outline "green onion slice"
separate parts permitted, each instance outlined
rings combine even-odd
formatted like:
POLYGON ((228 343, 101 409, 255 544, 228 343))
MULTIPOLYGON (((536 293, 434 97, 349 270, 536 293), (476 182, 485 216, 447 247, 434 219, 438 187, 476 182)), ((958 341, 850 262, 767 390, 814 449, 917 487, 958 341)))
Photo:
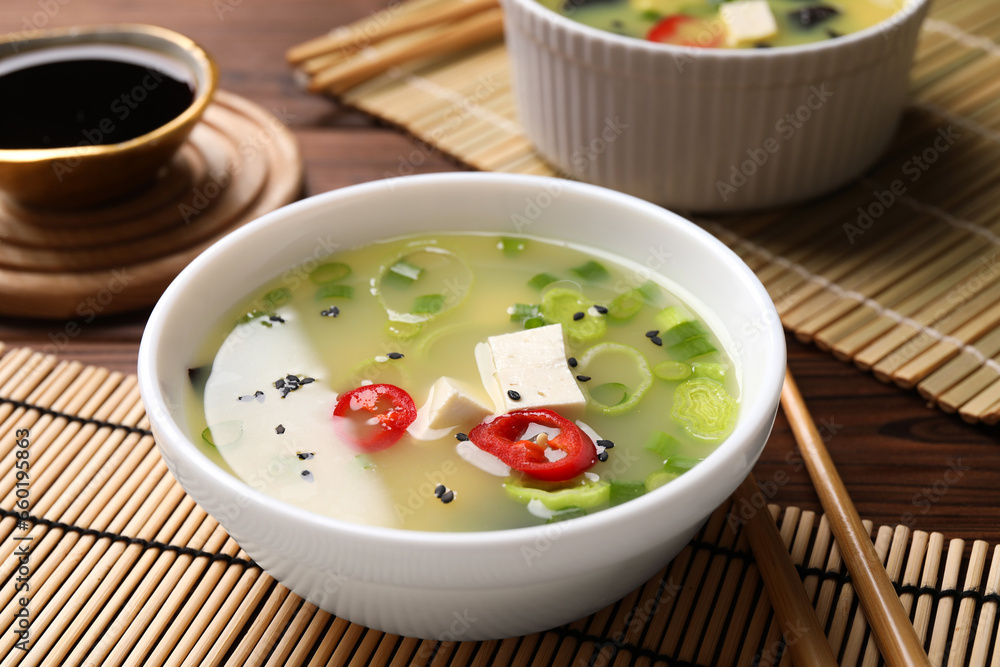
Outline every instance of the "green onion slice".
POLYGON ((428 294, 416 297, 411 308, 411 312, 417 314, 436 314, 442 311, 446 302, 444 295, 438 294, 428 294))
POLYGON ((672 418, 685 427, 691 435, 706 440, 718 440, 729 434, 734 426, 739 405, 719 381, 698 377, 690 379, 679 385, 675 391, 672 418))
POLYGON ((614 506, 641 496, 646 492, 644 483, 637 482, 611 481, 609 504, 614 506))
POLYGON ((508 256, 515 256, 524 250, 527 244, 527 240, 523 238, 502 237, 500 240, 499 245, 504 254, 508 256))
POLYGON ((418 279, 424 270, 404 260, 399 260, 388 268, 388 276, 402 281, 410 284, 418 279))
POLYGON ((350 275, 351 269, 349 265, 339 262, 329 262, 321 265, 309 273, 309 280, 318 285, 322 285, 333 282, 336 282, 350 275))
POLYGON ((654 316, 654 320, 658 329, 662 332, 667 332, 676 326, 684 322, 690 321, 694 319, 678 306, 669 306, 664 308, 654 316))
POLYGON ((536 304, 515 303, 507 309, 511 321, 523 324, 528 319, 540 317, 540 306, 536 304))
POLYGON ((610 279, 610 274, 606 268, 598 262, 591 260, 583 264, 569 269, 570 272, 588 282, 602 282, 610 279))
POLYGON ((668 458, 663 466, 665 471, 679 475, 688 471, 704 459, 674 455, 668 458))
POLYGON ((727 375, 729 368, 727 364, 715 362, 695 362, 691 364, 692 373, 696 377, 704 377, 723 383, 727 375))
POLYGON ((327 284, 319 287, 316 291, 315 296, 315 300, 319 301, 331 298, 340 298, 353 299, 354 289, 351 285, 335 284, 327 284))
POLYGON ((683 380, 688 378, 692 373, 692 368, 691 364, 674 361, 664 361, 654 365, 652 371, 655 376, 661 379, 670 381, 683 380))
POLYGON ((614 382, 597 385, 589 389, 590 394, 597 402, 607 406, 615 407, 625 402, 629 397, 628 389, 625 384, 614 382))
POLYGON ((540 291, 548 285, 559 280, 557 276, 547 272, 543 272, 534 276, 528 281, 527 285, 533 289, 540 291))
POLYGON ((604 505, 608 503, 610 495, 610 484, 606 481, 589 482, 585 484, 551 491, 522 485, 517 479, 509 478, 504 485, 507 495, 515 501, 526 504, 532 500, 538 500, 546 507, 551 510, 563 510, 571 507, 588 508, 604 505))
MULTIPOLYGON (((643 355, 633 347, 613 342, 604 342, 589 348, 578 360, 577 371, 586 372, 589 366, 600 356, 613 354, 626 357, 634 366, 638 376, 638 384, 632 391, 623 398, 614 403, 606 403, 601 400, 602 394, 591 393, 588 383, 581 384, 589 404, 604 414, 614 415, 623 413, 632 409, 645 394, 652 384, 652 376, 648 363, 643 355)), ((595 385, 596 389, 606 385, 595 385)), ((613 385, 620 383, 606 383, 613 385)))
POLYGON ((664 345, 668 347, 694 338, 707 336, 709 332, 698 320, 689 320, 678 324, 662 332, 660 335, 664 345))
POLYGON ((388 320, 395 322, 418 323, 432 319, 462 304, 469 294, 474 277, 468 262, 460 255, 435 243, 427 243, 408 247, 384 261, 372 289, 385 311, 388 320), (419 295, 415 294, 413 288, 419 284, 419 295))
POLYGON ((652 473, 646 477, 644 484, 647 493, 666 484, 676 478, 679 475, 665 470, 660 470, 652 473))
POLYGON ((666 348, 667 353, 675 358, 687 360, 717 351, 717 348, 705 337, 697 337, 666 348))
POLYGON ((680 447, 680 443, 676 437, 661 431, 654 431, 647 440, 644 446, 645 449, 652 451, 661 456, 664 461, 675 455, 677 451, 680 447))
POLYGON ((606 318, 592 315, 586 311, 593 305, 593 301, 585 298, 581 292, 568 288, 556 287, 549 290, 544 294, 540 310, 542 317, 550 324, 561 323, 564 331, 571 344, 578 345, 599 339, 605 335, 607 326, 606 318), (574 319, 575 314, 580 312, 586 313, 584 317, 578 320, 574 319))
POLYGON ((642 294, 646 302, 652 304, 656 302, 660 298, 662 291, 660 285, 649 279, 637 288, 642 294))
POLYGON ((621 321, 628 320, 637 314, 642 308, 644 304, 644 298, 642 292, 637 288, 633 288, 615 297, 608 305, 608 317, 621 321))

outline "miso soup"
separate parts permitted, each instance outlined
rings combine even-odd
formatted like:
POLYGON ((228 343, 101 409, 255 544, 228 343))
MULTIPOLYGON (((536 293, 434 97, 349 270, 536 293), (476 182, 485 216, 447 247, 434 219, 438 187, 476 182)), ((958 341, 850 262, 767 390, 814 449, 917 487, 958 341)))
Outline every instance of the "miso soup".
POLYGON ((257 290, 219 321, 190 377, 188 418, 192 436, 214 460, 256 489, 313 512, 370 525, 434 531, 474 531, 512 528, 572 519, 636 498, 686 473, 719 446, 735 425, 740 397, 738 371, 705 315, 673 294, 677 290, 644 267, 597 250, 535 237, 443 233, 393 239, 303 262, 257 290))
POLYGON ((586 25, 622 35, 651 41, 691 47, 728 48, 788 46, 829 40, 870 27, 888 18, 902 7, 903 0, 649 0, 538 0, 546 7, 586 25))

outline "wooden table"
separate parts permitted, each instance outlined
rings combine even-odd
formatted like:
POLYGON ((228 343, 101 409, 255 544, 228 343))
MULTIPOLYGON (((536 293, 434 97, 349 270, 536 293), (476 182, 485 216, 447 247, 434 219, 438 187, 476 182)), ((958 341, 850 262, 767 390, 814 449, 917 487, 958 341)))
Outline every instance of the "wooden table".
MULTIPOLYGON (((396 175, 404 155, 413 151, 413 140, 333 101, 305 94, 296 86, 282 56, 285 50, 328 29, 356 19, 386 4, 383 0, 173 0, 169 2, 130 2, 121 0, 19 0, 0 3, 0 25, 7 31, 97 23, 128 22, 159 24, 190 36, 211 52, 219 64, 221 87, 255 101, 286 119, 301 144, 306 166, 306 195, 396 175)), ((879 524, 905 524, 915 529, 943 532, 946 538, 981 539, 1000 543, 1000 451, 996 428, 966 425, 957 417, 927 406, 917 394, 879 383, 875 378, 789 337, 789 364, 862 516, 879 524)), ((127 315, 102 318, 67 329, 68 322, 0 318, 0 340, 12 346, 26 346, 133 374, 138 345, 148 310, 127 315)), ((815 494, 795 452, 795 444, 785 418, 779 413, 772 436, 754 474, 776 503, 819 510, 815 494)), ((430 150, 417 172, 455 171, 462 168, 430 150)))

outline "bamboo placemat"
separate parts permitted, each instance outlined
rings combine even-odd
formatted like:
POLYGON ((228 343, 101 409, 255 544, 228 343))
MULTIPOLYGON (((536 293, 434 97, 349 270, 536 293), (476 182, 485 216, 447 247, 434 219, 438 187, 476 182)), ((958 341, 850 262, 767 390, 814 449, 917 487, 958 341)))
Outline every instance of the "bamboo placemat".
MULTIPOLYGON (((786 327, 800 338, 874 373, 880 379, 918 390, 925 398, 971 422, 1000 422, 1000 265, 996 253, 1000 237, 1000 44, 1000 14, 991 0, 936 0, 922 34, 912 75, 912 98, 895 141, 882 160, 859 181, 830 196, 799 206, 751 215, 720 217, 690 216, 740 253, 767 286, 786 327)), ((434 151, 440 151, 475 169, 550 175, 556 174, 534 151, 517 121, 504 46, 496 40, 456 55, 422 59, 398 67, 341 95, 340 100, 407 130, 425 144, 400 157, 396 175, 411 173, 434 151)), ((399 14, 408 11, 404 3, 392 7, 399 14)), ((303 67, 325 65, 321 58, 303 67)))
MULTIPOLYGON (((0 344, 0 536, 1 665, 427 665, 458 667, 497 664, 538 665, 788 665, 784 641, 740 527, 748 507, 722 505, 685 549, 642 587, 592 616, 546 632, 501 641, 461 642, 461 632, 434 642, 383 634, 316 610, 266 575, 217 524, 182 491, 158 456, 138 392, 135 377, 0 344), (16 477, 16 461, 27 461, 23 480, 16 477), (26 651, 18 649, 22 626, 26 651)), ((935 665, 984 665, 1000 658, 996 613, 1000 595, 1000 549, 975 541, 968 562, 963 563, 964 543, 941 535, 882 525, 874 534, 876 546, 935 665)), ((879 658, 825 520, 809 510, 770 508, 843 665, 878 664, 879 658)), ((786 636, 793 642, 797 628, 788 627, 786 636)))

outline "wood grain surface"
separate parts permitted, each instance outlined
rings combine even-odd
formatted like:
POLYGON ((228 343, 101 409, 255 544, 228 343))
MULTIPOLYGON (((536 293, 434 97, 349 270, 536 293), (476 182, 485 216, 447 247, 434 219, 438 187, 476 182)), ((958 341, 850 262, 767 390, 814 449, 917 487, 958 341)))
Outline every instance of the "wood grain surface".
MULTIPOLYGON (((447 158, 358 113, 299 90, 283 58, 290 47, 387 5, 385 0, 174 0, 167 2, 108 0, 7 0, 0 4, 0 33, 20 34, 25 28, 120 22, 152 23, 174 29, 195 39, 216 58, 221 72, 220 87, 255 101, 284 119, 299 140, 305 161, 307 195, 399 174, 402 165, 413 165, 410 155, 416 150, 422 157, 416 173, 458 170, 447 158)), ((926 406, 917 395, 877 381, 872 376, 788 337, 789 363, 810 410, 862 517, 878 524, 903 524, 915 529, 943 532, 947 538, 981 539, 1000 543, 1000 439, 996 428, 967 425, 957 417, 926 406)), ((147 311, 102 318, 98 301, 80 302, 81 318, 64 322, 0 318, 0 340, 12 346, 29 346, 68 358, 132 373, 147 311)), ((783 414, 779 413, 772 436, 753 474, 774 503, 818 510, 819 505, 783 414)))

